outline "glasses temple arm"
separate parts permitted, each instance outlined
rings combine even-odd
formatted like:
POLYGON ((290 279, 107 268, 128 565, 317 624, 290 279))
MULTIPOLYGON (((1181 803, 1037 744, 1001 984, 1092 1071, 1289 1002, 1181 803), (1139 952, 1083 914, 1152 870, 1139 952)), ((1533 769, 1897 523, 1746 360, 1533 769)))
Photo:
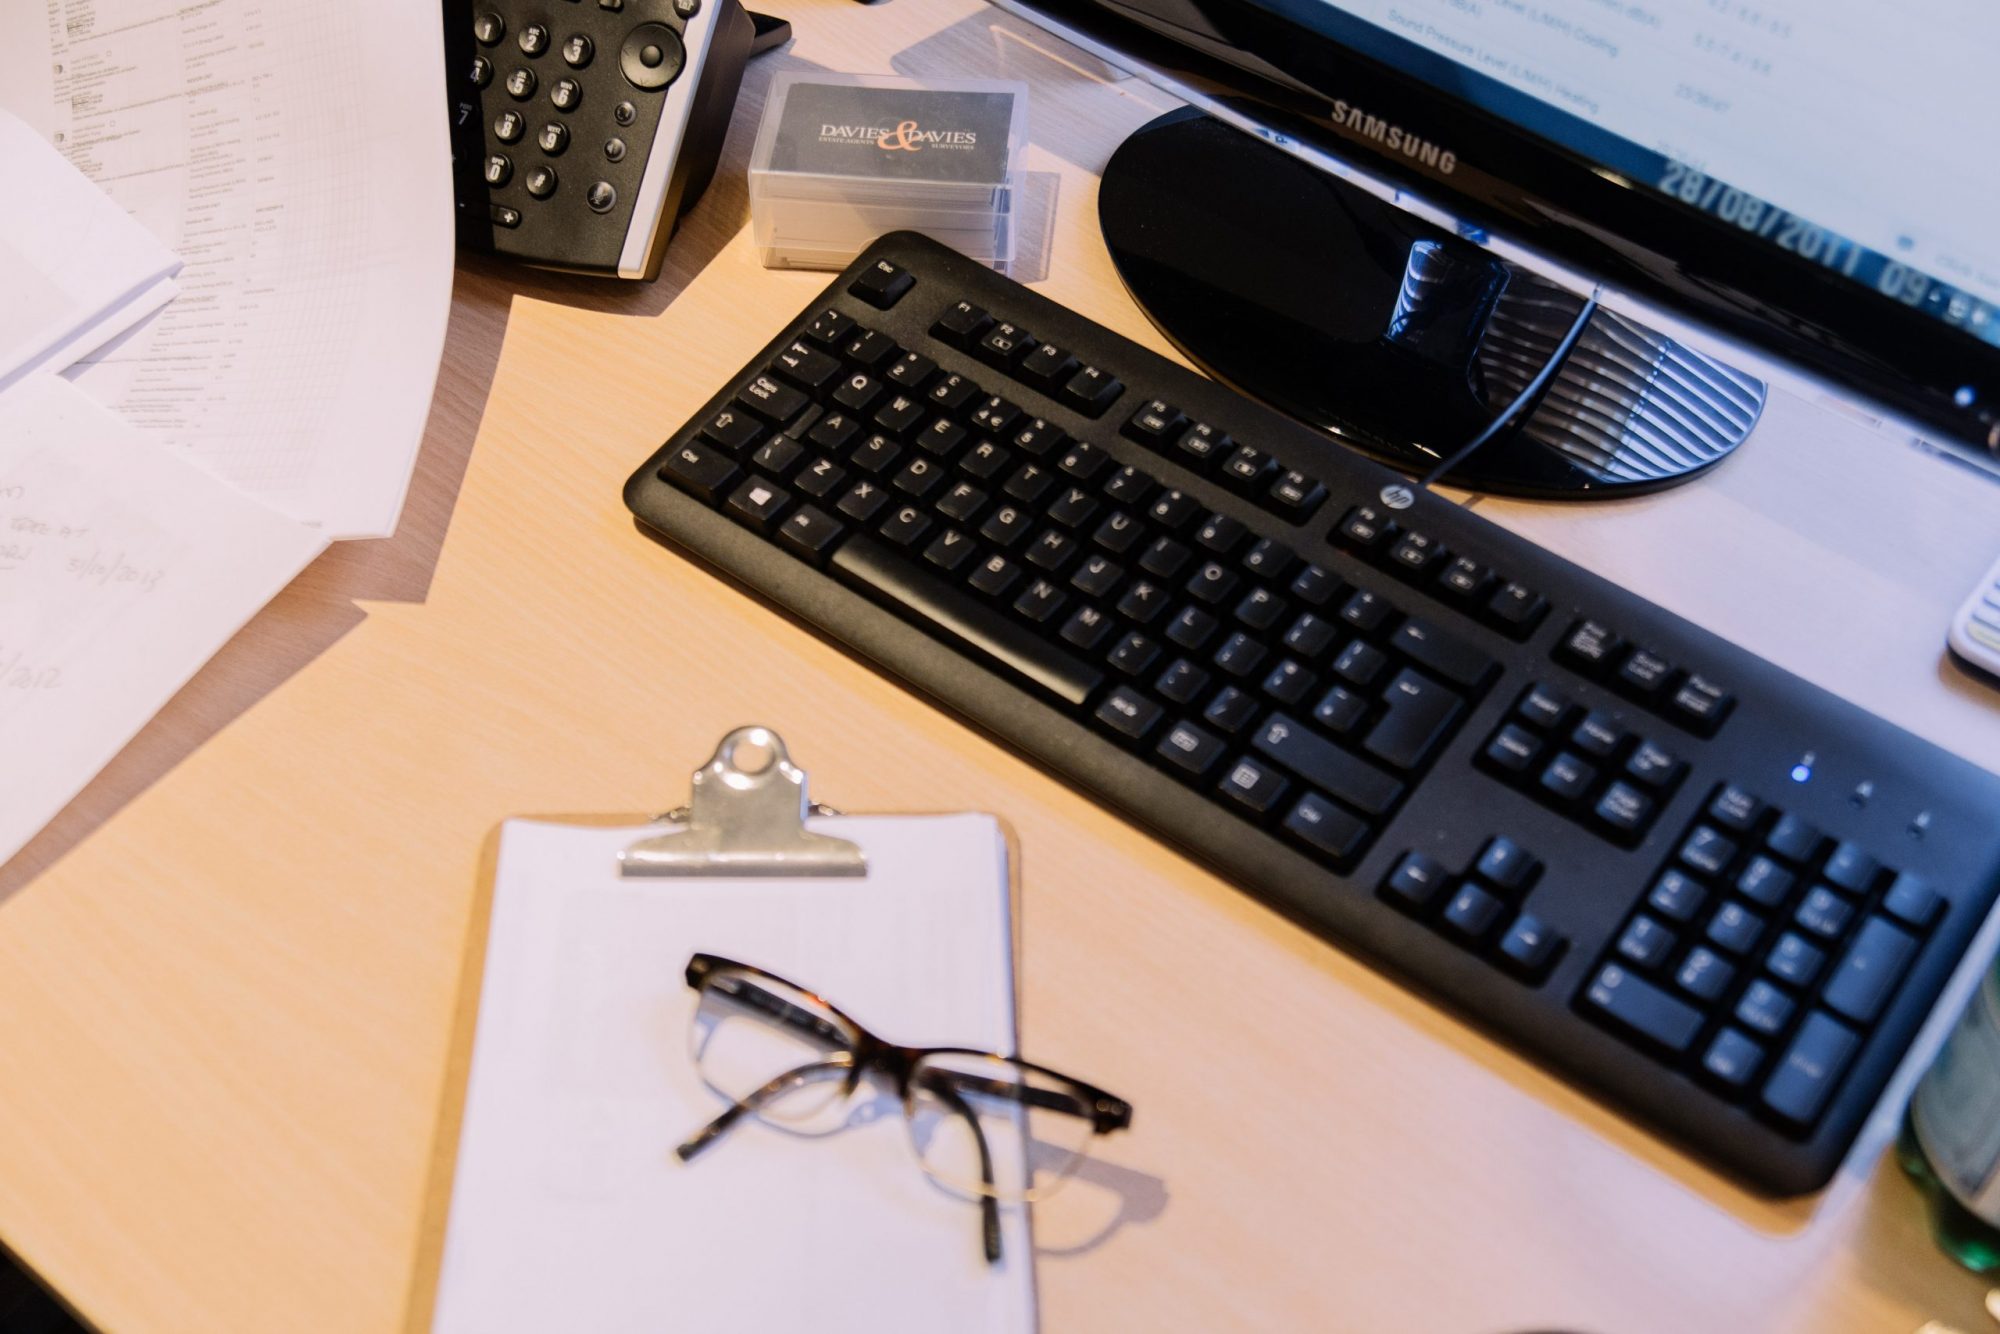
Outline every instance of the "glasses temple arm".
POLYGON ((978 1148, 983 1183, 987 1189, 979 1198, 982 1217, 982 1235, 985 1257, 989 1264, 998 1264, 1002 1254, 996 1181, 989 1147, 977 1115, 959 1093, 947 1083, 939 1082, 932 1086, 938 1097, 967 1120, 978 1148))
POLYGON ((854 1067, 852 1053, 841 1052, 823 1061, 810 1063, 779 1075, 733 1104, 676 1149, 676 1155, 682 1162, 687 1162, 718 1140, 742 1117, 756 1112, 767 1102, 809 1080, 828 1073, 849 1071, 854 1067))
POLYGON ((952 1083, 974 1092, 984 1093, 1002 1099, 1080 1117, 1093 1122, 1093 1127, 1098 1133, 1121 1128, 1129 1117, 1129 1110, 1123 1113, 1094 1111, 1091 1107, 1079 1108, 1077 1098, 1068 1094, 960 1072, 953 1072, 949 1078, 952 1083))

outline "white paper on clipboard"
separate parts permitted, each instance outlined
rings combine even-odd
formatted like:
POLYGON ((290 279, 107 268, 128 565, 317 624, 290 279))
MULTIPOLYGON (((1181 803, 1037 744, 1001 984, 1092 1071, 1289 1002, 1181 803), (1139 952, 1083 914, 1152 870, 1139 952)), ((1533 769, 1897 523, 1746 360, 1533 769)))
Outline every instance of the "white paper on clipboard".
POLYGON ((511 819, 499 831, 484 974, 431 1327, 452 1334, 571 1329, 648 1331, 739 1329, 1022 1331, 1035 1326, 1031 1234, 1022 1208, 1002 1209, 1003 1261, 989 1267, 981 1250, 978 1208, 935 1185, 918 1166, 898 1111, 818 1139, 752 1121, 688 1165, 673 1150, 725 1105, 698 1078, 687 1040, 696 1001, 683 976, 690 955, 705 951, 759 966, 817 991, 888 1041, 1017 1051, 1007 842, 997 819, 983 815, 815 817, 809 827, 859 843, 868 861, 865 879, 621 879, 618 853, 660 826, 608 828, 511 819))

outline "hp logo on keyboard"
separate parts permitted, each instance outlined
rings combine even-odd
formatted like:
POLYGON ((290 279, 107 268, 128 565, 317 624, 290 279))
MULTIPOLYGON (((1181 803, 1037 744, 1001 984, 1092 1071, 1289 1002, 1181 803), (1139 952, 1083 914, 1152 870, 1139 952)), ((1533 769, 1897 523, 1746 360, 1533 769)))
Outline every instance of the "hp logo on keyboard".
POLYGON ((1384 506, 1393 510, 1404 510, 1409 508, 1415 503, 1415 493, 1409 486, 1401 484, 1391 484, 1384 487, 1380 493, 1379 499, 1384 506))

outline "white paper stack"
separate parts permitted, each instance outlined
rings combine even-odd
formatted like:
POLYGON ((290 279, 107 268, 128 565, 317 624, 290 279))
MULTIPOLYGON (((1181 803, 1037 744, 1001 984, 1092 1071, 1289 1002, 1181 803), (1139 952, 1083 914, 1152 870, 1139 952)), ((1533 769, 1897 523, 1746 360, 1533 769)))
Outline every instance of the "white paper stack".
POLYGON ((30 206, 0 209, 0 391, 37 370, 61 371, 135 325, 175 296, 180 260, 19 118, 0 108, 0 162, 11 192, 30 206))
POLYGON ((399 0, 349 0, 334 11, 275 0, 12 0, 0 5, 0 99, 117 205, 183 259, 182 297, 70 374, 84 390, 158 444, 192 455, 213 472, 335 538, 389 536, 394 530, 424 430, 449 316, 454 240, 442 28, 434 11, 399 0), (302 91, 312 71, 340 71, 339 112, 302 91))
POLYGON ((0 212, 0 751, 14 762, 0 778, 0 863, 7 860, 55 814, 243 624, 334 538, 392 534, 422 438, 451 302, 453 235, 441 33, 435 13, 392 0, 351 0, 335 14, 272 0, 12 0, 0 10, 0 171, 17 206, 0 212), (297 94, 301 69, 345 71, 341 115, 297 94))
POLYGON ((764 264, 773 267, 842 268, 881 234, 900 229, 915 230, 1004 271, 1015 255, 1014 202, 1019 193, 1018 159, 1026 137, 1027 88, 1020 82, 985 80, 919 81, 879 77, 790 73, 776 77, 752 155, 750 183, 754 235, 764 264))

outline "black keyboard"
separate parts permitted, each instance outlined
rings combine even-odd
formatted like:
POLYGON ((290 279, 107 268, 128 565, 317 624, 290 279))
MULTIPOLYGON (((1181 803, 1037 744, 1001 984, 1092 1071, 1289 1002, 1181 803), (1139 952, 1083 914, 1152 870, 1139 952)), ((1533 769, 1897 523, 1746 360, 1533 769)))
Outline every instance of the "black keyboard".
POLYGON ((1366 955, 1629 1113, 1767 1192, 1802 1194, 1830 1177, 2000 889, 2000 780, 1461 509, 1428 493, 1393 511, 1378 498, 1394 474, 925 238, 885 235, 631 477, 625 498, 638 519, 1344 947, 1366 955))

